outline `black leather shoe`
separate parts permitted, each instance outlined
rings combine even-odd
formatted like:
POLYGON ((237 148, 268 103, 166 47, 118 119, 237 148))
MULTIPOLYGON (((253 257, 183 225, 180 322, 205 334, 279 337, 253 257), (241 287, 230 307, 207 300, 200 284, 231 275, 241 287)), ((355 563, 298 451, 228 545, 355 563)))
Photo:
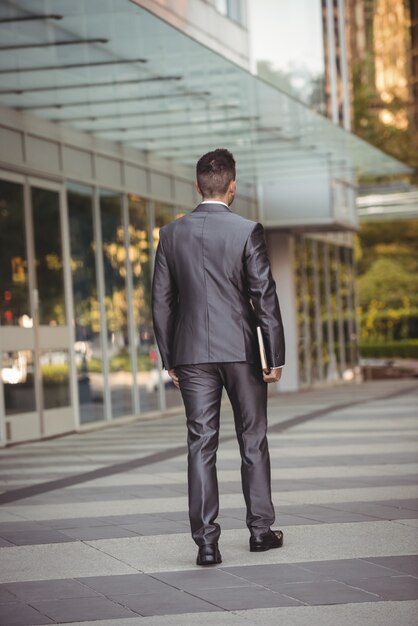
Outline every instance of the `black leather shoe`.
POLYGON ((220 564, 222 561, 221 555, 218 548, 218 544, 207 544, 200 547, 199 548, 196 564, 202 566, 206 566, 220 564))
POLYGON ((259 537, 250 537, 250 552, 259 552, 281 547, 283 544, 283 532, 280 530, 271 530, 259 537))

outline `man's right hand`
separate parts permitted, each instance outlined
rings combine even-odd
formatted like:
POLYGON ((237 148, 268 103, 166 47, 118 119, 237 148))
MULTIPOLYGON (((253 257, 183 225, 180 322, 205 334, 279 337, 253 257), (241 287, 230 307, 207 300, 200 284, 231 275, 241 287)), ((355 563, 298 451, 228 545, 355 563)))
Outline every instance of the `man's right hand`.
POLYGON ((263 376, 264 382, 268 383, 272 383, 277 382, 280 380, 282 374, 282 370, 283 368, 272 369, 268 374, 263 371, 263 376))

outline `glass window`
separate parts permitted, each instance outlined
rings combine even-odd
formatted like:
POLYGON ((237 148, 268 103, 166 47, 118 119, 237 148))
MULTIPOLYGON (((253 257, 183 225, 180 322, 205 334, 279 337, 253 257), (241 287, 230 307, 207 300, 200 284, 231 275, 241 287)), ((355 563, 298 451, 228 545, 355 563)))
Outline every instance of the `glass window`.
POLYGON ((35 263, 37 283, 39 298, 39 324, 44 325, 65 325, 65 314, 63 268, 60 211, 60 198, 58 192, 34 187, 31 190, 35 251, 35 263))
POLYGON ((4 388, 5 408, 5 414, 8 415, 31 412, 36 410, 34 364, 34 360, 32 351, 25 351, 6 352, 2 352, 1 375, 4 388))
POLYGON ((130 238, 129 257, 132 269, 133 293, 133 310, 135 329, 135 345, 137 357, 137 382, 139 387, 141 412, 159 409, 159 369, 157 357, 157 348, 153 331, 151 307, 151 254, 150 227, 148 219, 146 202, 139 196, 132 194, 129 197, 129 234, 130 238))
POLYGON ((75 347, 76 361, 78 376, 78 388, 80 420, 83 423, 104 419, 104 382, 102 362, 102 352, 100 340, 100 311, 98 299, 95 255, 96 247, 93 224, 93 203, 92 188, 75 184, 69 184, 67 190, 70 239, 73 295, 74 309, 75 347))
POLYGON ((309 385, 311 382, 311 357, 310 346, 311 340, 309 318, 309 299, 307 273, 306 242, 303 236, 295 237, 295 253, 296 277, 295 275, 297 306, 298 332, 299 341, 298 346, 299 374, 301 385, 309 385))
POLYGON ((117 193, 105 191, 100 191, 100 202, 103 255, 108 348, 112 410, 112 417, 132 414, 132 379, 131 352, 129 344, 127 299, 126 294, 126 250, 124 242, 124 230, 122 222, 121 196, 117 193))
POLYGON ((30 316, 29 292, 28 283, 26 247, 25 240, 25 224, 23 200, 23 188, 21 184, 0 180, 0 318, 0 326, 12 325, 26 327, 32 326, 32 320, 30 316))
POLYGON ((70 406, 69 369, 69 356, 68 351, 64 350, 58 351, 45 351, 41 354, 40 361, 40 365, 42 374, 43 396, 43 403, 45 409, 70 406))
MULTIPOLYGON (((154 248, 156 248, 159 240, 159 229, 163 226, 185 215, 185 212, 176 208, 175 206, 159 202, 155 202, 155 226, 153 235, 154 241, 154 248)), ((179 395, 179 391, 173 384, 166 370, 162 370, 162 373, 165 390, 166 405, 168 408, 181 405, 181 396, 179 395)))

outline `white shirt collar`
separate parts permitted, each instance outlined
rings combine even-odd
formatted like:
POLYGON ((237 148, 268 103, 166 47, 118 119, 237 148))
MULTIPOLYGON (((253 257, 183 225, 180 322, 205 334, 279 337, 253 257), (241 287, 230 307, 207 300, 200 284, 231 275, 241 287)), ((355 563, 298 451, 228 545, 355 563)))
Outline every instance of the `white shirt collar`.
POLYGON ((229 208, 227 204, 221 201, 213 200, 205 200, 207 201, 203 201, 199 204, 220 204, 226 206, 228 208, 229 208))

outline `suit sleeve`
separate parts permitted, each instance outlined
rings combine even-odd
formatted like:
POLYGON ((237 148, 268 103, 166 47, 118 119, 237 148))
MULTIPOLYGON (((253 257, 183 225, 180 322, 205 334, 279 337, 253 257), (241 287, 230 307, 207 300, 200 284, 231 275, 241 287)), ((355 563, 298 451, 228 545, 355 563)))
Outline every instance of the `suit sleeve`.
POLYGON ((164 247, 162 232, 160 230, 160 238, 156 253, 152 286, 152 311, 154 330, 156 339, 162 359, 163 365, 167 370, 172 368, 172 346, 173 342, 178 299, 178 292, 177 287, 169 267, 168 261, 164 247))
POLYGON ((285 362, 285 339, 279 303, 276 290, 276 285, 271 272, 270 263, 268 258, 263 226, 257 222, 247 240, 245 250, 245 260, 248 290, 255 310, 256 317, 261 329, 265 345, 267 360, 270 368, 283 366, 285 362))

